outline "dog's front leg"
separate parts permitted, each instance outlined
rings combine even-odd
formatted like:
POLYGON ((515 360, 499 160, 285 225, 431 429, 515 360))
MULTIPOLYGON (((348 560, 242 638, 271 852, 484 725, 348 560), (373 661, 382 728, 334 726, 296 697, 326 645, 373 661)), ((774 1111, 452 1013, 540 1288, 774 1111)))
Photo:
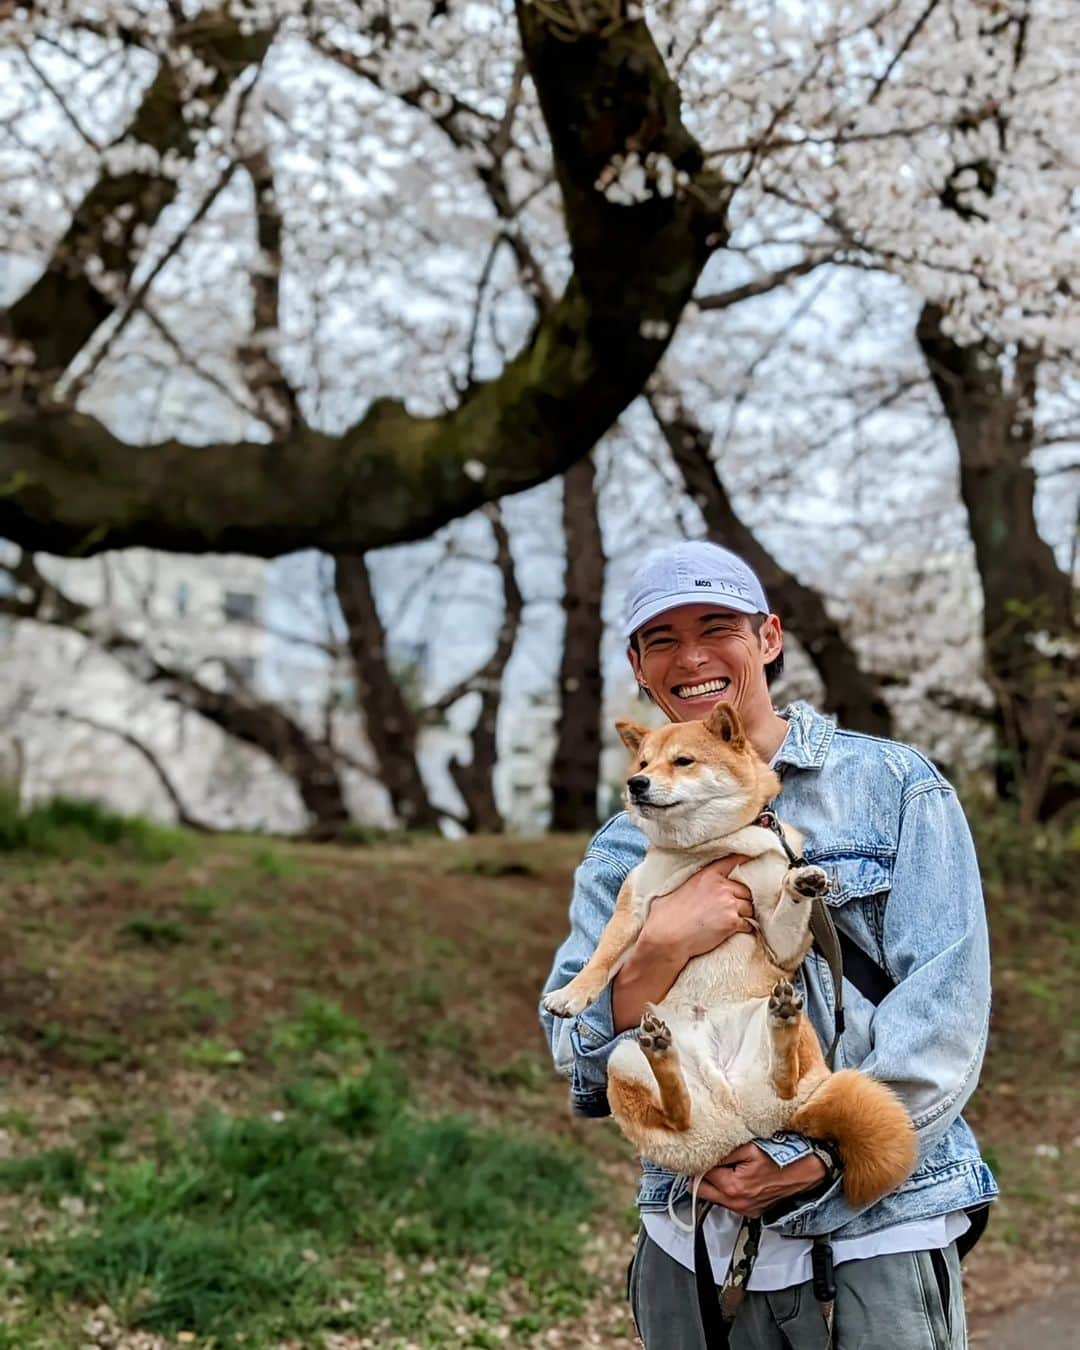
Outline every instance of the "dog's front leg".
POLYGON ((633 885, 629 876, 621 887, 614 911, 591 958, 577 976, 566 985, 547 994, 542 1001, 546 1010, 560 1017, 575 1016, 595 1001, 622 964, 623 959, 638 937, 644 922, 633 902, 633 885))
POLYGON ((786 970, 792 970, 802 961, 810 944, 809 929, 813 898, 824 893, 828 885, 828 875, 820 868, 813 865, 788 869, 784 876, 779 900, 771 913, 761 915, 760 922, 762 935, 777 964, 786 970))

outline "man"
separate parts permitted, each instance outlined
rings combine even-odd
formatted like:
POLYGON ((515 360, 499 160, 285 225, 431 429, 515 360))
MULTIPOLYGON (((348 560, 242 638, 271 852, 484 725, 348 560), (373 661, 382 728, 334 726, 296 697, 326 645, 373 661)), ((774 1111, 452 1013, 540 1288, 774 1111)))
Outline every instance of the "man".
MULTIPOLYGON (((713 1204, 703 1226, 714 1283, 723 1284, 744 1216, 764 1216, 760 1248, 729 1336, 733 1350, 815 1350, 830 1344, 830 1333, 813 1292, 811 1258, 814 1236, 831 1234, 837 1291, 831 1343, 846 1350, 940 1350, 967 1344, 956 1241, 969 1229, 968 1214, 996 1196, 996 1185, 960 1112, 975 1086, 984 1050, 989 1010, 988 944, 978 868, 966 823, 954 792, 929 761, 908 746, 840 730, 804 703, 774 711, 767 684, 782 666, 782 629, 755 574, 736 555, 707 542, 670 545, 645 563, 630 584, 626 612, 627 653, 639 685, 672 722, 703 718, 721 698, 738 709, 751 742, 782 778, 779 814, 803 831, 807 861, 824 867, 833 881, 828 901, 837 928, 868 956, 887 993, 879 1001, 844 981, 846 1024, 835 1066, 858 1066, 895 1089, 911 1113, 920 1143, 916 1172, 897 1191, 858 1213, 844 1200, 837 1163, 822 1143, 788 1133, 746 1144, 705 1175, 698 1193, 713 1204)), ((541 1012, 557 1067, 571 1079, 571 1101, 579 1115, 606 1115, 606 1062, 618 1038, 634 1035, 646 1003, 661 1001, 687 961, 750 928, 751 896, 728 876, 738 858, 713 864, 654 904, 637 943, 602 998, 576 1018, 561 1020, 541 1012)), ((647 1350, 706 1350, 694 1274, 694 1240, 668 1216, 669 1201, 688 1215, 687 1183, 644 1161, 638 1201, 642 1226, 628 1281, 634 1319, 647 1350)), ((645 853, 645 839, 622 812, 596 834, 575 877, 570 934, 558 952, 545 991, 565 984, 586 963, 612 911, 622 881, 645 853)), ((825 1045, 831 1040, 834 1014, 828 965, 815 950, 797 976, 812 1022, 825 1045)))

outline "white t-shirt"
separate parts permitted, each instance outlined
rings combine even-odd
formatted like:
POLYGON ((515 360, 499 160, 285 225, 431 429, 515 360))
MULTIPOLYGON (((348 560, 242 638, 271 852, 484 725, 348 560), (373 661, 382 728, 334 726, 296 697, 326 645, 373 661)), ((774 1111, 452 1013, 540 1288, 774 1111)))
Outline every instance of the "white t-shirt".
MULTIPOLYGON (((963 1210, 949 1214, 897 1224, 868 1235, 833 1241, 833 1264, 891 1253, 929 1250, 947 1247, 971 1225, 963 1210)), ((812 1239, 787 1238, 763 1228, 758 1253, 747 1287, 750 1291, 773 1291, 792 1287, 812 1279, 811 1255, 812 1239)), ((715 1205, 704 1219, 706 1241, 715 1283, 722 1284, 727 1274, 742 1217, 715 1205)), ((688 1269, 694 1269, 694 1235, 678 1228, 666 1212, 644 1214, 641 1221, 650 1239, 667 1254, 688 1269)))

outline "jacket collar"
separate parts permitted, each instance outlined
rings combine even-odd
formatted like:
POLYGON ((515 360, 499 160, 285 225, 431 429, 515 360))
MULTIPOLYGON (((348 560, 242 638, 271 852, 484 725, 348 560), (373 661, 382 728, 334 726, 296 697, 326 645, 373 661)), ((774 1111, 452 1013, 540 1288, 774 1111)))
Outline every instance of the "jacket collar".
POLYGON ((773 762, 775 766, 786 765, 802 769, 820 770, 823 766, 836 729, 835 721, 819 713, 805 702, 796 702, 779 711, 779 715, 788 721, 788 732, 773 762))

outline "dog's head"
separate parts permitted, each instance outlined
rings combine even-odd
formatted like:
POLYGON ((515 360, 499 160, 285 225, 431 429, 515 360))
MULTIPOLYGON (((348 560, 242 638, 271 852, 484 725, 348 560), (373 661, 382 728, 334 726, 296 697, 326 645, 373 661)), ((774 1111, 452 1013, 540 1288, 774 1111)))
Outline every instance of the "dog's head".
POLYGON ((750 744, 736 710, 719 702, 704 721, 674 723, 652 731, 628 720, 615 725, 632 756, 624 797, 630 815, 652 844, 670 848, 688 848, 725 835, 747 824, 779 792, 779 780, 750 744))

